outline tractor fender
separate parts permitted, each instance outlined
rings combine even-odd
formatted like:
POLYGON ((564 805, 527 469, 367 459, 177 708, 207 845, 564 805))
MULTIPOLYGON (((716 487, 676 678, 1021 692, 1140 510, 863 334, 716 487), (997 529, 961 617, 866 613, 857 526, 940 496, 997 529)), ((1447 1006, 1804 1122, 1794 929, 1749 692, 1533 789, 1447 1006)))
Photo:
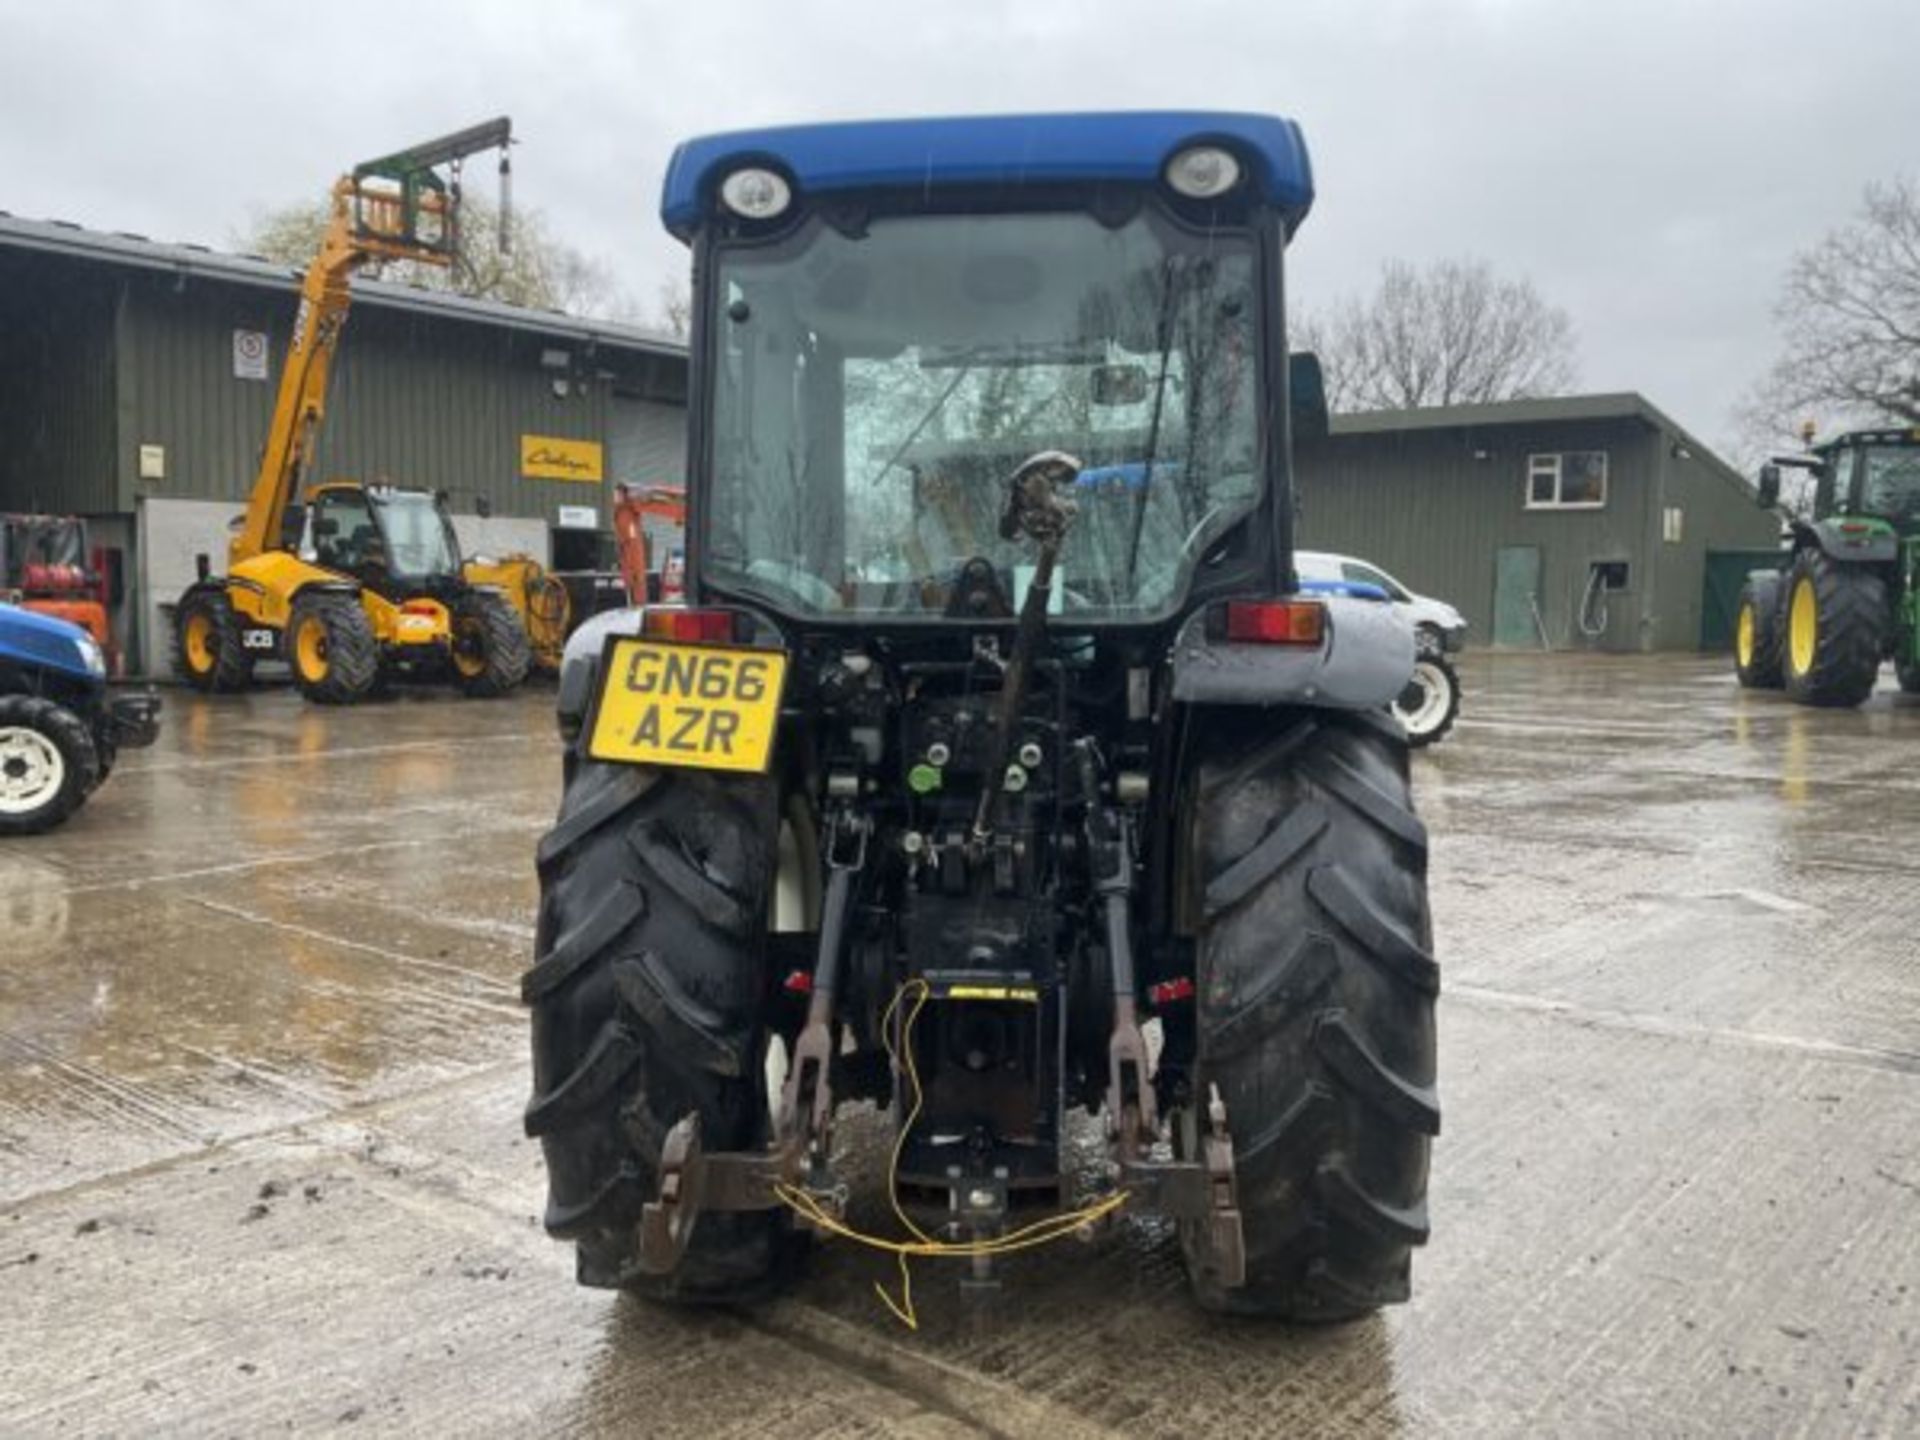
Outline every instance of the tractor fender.
POLYGON ((1327 594, 1320 597, 1327 611, 1322 644, 1314 648, 1217 640, 1208 637, 1206 611, 1197 611, 1182 624, 1173 649, 1173 697, 1183 703, 1249 705, 1287 704, 1349 710, 1378 709, 1397 698, 1413 678, 1417 645, 1412 627, 1389 603, 1349 595, 1327 594))
POLYGON ((601 656, 610 637, 638 635, 644 610, 641 606, 602 612, 586 620, 566 641, 561 663, 556 706, 561 736, 570 742, 577 736, 593 703, 601 656))
POLYGON ((1809 545, 1841 563, 1893 563, 1898 557, 1899 539, 1897 533, 1883 521, 1848 520, 1833 517, 1810 524, 1800 523, 1794 526, 1796 549, 1809 545), (1850 531, 1846 529, 1848 525, 1864 527, 1850 531))

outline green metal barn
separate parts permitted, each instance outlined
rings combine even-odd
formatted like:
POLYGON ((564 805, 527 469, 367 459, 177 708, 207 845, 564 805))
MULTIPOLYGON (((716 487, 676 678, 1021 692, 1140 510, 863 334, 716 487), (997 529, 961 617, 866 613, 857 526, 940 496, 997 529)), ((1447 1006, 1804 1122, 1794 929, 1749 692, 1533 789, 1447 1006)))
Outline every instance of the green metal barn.
MULTIPOLYGON (((263 260, 0 214, 0 509, 85 514, 118 582, 113 624, 133 672, 164 672, 170 640, 162 609, 192 580, 196 553, 223 559, 228 522, 246 498, 268 424, 297 299, 298 271, 263 260)), ((605 524, 611 481, 678 484, 684 470, 686 353, 677 341, 640 329, 363 279, 340 350, 315 476, 345 475, 448 490, 468 550, 525 550, 548 562, 605 524)))
POLYGON ((1774 551, 1779 522, 1756 506, 1751 486, 1648 400, 1630 392, 1335 416, 1328 438, 1298 449, 1300 543, 1305 547, 1354 554, 1378 564, 1411 588, 1454 603, 1470 620, 1469 643, 1515 648, 1632 651, 1720 648, 1729 642, 1733 598, 1742 574, 1774 551))

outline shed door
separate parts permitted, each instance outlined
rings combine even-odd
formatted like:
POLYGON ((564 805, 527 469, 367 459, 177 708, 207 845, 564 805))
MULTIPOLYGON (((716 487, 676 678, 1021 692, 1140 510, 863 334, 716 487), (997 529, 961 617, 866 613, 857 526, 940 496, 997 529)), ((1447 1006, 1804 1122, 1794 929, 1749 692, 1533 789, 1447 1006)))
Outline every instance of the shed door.
POLYGON ((1535 546, 1508 546, 1497 549, 1494 591, 1492 643, 1498 646, 1536 646, 1542 643, 1536 616, 1540 593, 1541 551, 1535 546))
POLYGON ((682 407, 615 394, 611 398, 609 417, 608 474, 609 482, 678 486, 684 483, 686 440, 686 410, 682 407))

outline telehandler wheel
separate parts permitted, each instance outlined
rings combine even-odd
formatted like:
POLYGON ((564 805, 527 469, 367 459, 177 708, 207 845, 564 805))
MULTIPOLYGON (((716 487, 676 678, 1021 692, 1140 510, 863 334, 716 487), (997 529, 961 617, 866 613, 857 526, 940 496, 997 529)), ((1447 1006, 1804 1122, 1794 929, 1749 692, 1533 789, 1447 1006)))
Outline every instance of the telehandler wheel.
POLYGON ((90 729, 82 718, 51 700, 18 694, 0 697, 0 836, 36 834, 58 826, 75 812, 99 782, 99 761, 90 729))
POLYGON ((294 601, 286 635, 286 652, 298 687, 309 701, 324 704, 351 704, 369 696, 379 675, 378 647, 371 623, 356 596, 332 592, 303 594, 294 601))
POLYGON ((678 1303, 729 1303, 759 1298, 776 1285, 793 1235, 785 1212, 710 1212, 698 1217, 680 1265, 665 1277, 639 1271, 637 1226, 643 1204, 659 1194, 659 1158, 670 1127, 697 1111, 705 1149, 736 1150, 765 1145, 772 1125, 766 1075, 768 972, 765 937, 778 829, 774 780, 598 763, 571 758, 557 825, 541 840, 537 860, 542 892, 534 963, 522 979, 522 998, 532 1007, 533 1095, 524 1116, 526 1132, 542 1141, 550 1186, 544 1224, 551 1235, 576 1240, 578 1281, 678 1303))
POLYGON ((1198 1301, 1208 1309, 1305 1321, 1338 1321, 1408 1298, 1411 1249, 1429 1237, 1426 1197, 1430 1138, 1438 1133, 1434 1013, 1440 973, 1432 954, 1426 882, 1427 836, 1410 803, 1406 741, 1386 714, 1328 711, 1275 720, 1271 711, 1210 721, 1191 742, 1201 759, 1186 800, 1187 889, 1197 927, 1196 1104, 1219 1090, 1233 1143, 1246 1259, 1245 1285, 1226 1289, 1206 1267, 1204 1252, 1186 1235, 1189 1274, 1198 1301))
POLYGON ((1778 689, 1784 685, 1784 630, 1781 613, 1781 580, 1777 576, 1749 578, 1741 590, 1736 612, 1735 639, 1735 665, 1738 682, 1743 688, 1778 689))
POLYGON ((528 634, 518 612, 504 596, 481 590, 470 590, 458 600, 453 611, 451 659, 456 682, 468 696, 491 699, 508 693, 523 684, 532 659, 528 634))
POLYGON ((1788 573, 1785 609, 1785 683, 1790 696, 1801 703, 1824 707, 1852 707, 1861 704, 1875 687, 1883 653, 1888 612, 1885 585, 1880 575, 1866 565, 1838 562, 1816 548, 1802 548, 1788 573))
POLYGON ((207 693, 245 690, 251 679, 253 663, 243 646, 240 623, 225 592, 212 587, 190 590, 176 606, 173 668, 177 677, 192 687, 207 693))

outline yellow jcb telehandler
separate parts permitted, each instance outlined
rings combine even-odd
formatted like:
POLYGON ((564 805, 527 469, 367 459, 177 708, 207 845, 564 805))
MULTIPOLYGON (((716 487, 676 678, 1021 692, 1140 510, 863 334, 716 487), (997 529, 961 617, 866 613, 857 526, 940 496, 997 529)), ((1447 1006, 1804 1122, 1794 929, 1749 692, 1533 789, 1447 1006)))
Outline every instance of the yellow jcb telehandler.
POLYGON ((306 274, 267 442, 244 517, 229 542, 227 575, 215 577, 203 555, 198 579, 176 605, 176 670, 203 691, 243 689, 258 659, 284 659, 306 698, 323 703, 357 702, 393 672, 451 680, 469 695, 498 696, 522 683, 530 661, 527 629, 504 593, 467 576, 443 497, 423 490, 335 479, 301 490, 315 455, 332 364, 350 304, 350 275, 370 261, 403 260, 450 267, 459 255, 459 168, 466 155, 498 148, 505 178, 511 125, 501 118, 358 167, 335 183, 326 235, 306 274))

